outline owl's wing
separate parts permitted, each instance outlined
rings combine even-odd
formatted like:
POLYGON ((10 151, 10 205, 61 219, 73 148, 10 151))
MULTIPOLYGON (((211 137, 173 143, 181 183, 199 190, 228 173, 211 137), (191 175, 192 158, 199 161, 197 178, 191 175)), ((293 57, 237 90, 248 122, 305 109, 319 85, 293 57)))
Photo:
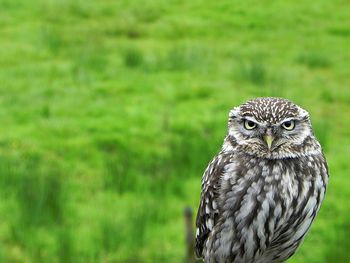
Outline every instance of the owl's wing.
POLYGON ((202 180, 202 188, 199 208, 197 213, 196 224, 196 240, 195 249, 197 257, 200 258, 202 257, 203 248, 206 241, 210 232, 216 223, 218 218, 218 212, 219 214, 218 206, 219 200, 218 200, 220 184, 220 179, 223 174, 225 166, 229 163, 232 156, 232 154, 220 153, 210 162, 203 175, 202 180))

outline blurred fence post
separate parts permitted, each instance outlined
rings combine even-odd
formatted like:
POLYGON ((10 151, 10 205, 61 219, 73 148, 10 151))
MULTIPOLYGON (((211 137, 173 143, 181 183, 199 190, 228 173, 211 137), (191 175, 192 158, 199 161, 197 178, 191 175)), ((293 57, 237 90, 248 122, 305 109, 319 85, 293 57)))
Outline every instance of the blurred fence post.
POLYGON ((186 207, 184 210, 185 224, 185 228, 186 234, 185 232, 186 242, 186 257, 185 261, 186 263, 190 263, 201 262, 197 260, 196 259, 194 252, 194 240, 193 221, 193 212, 191 207, 186 207))

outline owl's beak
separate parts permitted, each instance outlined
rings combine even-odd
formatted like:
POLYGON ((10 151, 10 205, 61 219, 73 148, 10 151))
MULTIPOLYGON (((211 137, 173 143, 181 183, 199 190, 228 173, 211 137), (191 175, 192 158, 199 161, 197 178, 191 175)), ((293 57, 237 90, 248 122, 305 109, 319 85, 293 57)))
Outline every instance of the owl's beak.
POLYGON ((275 138, 271 135, 266 135, 263 137, 270 151, 272 144, 272 143, 274 139, 275 138))

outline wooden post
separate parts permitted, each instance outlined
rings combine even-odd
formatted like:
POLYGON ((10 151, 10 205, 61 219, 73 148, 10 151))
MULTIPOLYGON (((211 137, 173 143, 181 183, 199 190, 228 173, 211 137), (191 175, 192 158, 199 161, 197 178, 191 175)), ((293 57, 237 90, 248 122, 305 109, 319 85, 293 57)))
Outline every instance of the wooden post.
POLYGON ((184 210, 185 224, 185 228, 186 234, 185 232, 186 242, 186 257, 185 261, 186 263, 190 263, 201 262, 197 260, 196 259, 194 251, 194 246, 195 238, 194 240, 193 221, 193 212, 191 207, 186 207, 184 210))

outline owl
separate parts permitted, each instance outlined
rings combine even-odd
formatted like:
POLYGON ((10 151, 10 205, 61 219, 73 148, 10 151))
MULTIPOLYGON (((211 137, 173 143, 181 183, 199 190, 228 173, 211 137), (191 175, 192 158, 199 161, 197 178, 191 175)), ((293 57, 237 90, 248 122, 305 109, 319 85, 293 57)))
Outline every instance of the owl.
POLYGON ((293 255, 303 240, 318 212, 325 195, 328 181, 328 167, 319 142, 314 136, 308 112, 290 101, 282 98, 256 98, 232 109, 229 114, 228 131, 219 154, 210 162, 202 178, 202 188, 200 202, 196 222, 196 255, 207 263, 274 263, 283 262, 293 255))

